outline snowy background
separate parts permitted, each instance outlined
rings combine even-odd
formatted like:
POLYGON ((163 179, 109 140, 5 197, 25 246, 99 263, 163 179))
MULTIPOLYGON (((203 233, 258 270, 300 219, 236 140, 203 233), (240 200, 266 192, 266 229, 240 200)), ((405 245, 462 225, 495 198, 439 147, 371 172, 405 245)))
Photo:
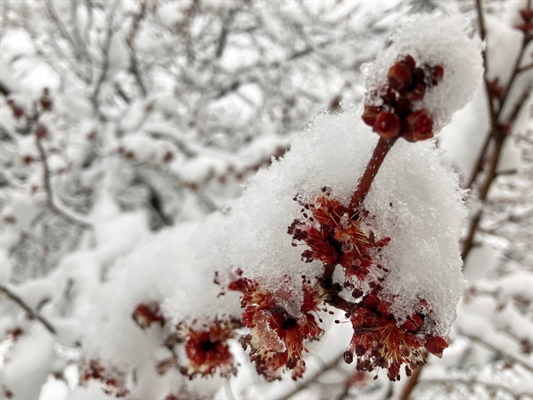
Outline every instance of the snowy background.
POLYGON ((428 299, 439 316, 436 331, 450 339, 442 359, 430 356, 411 394, 411 398, 533 399, 533 101, 530 93, 533 84, 531 26, 520 28, 527 0, 482 1, 487 69, 484 81, 481 68, 478 14, 474 1, 395 0, 378 2, 368 1, 195 1, 3 0, 0 9, 0 395, 17 399, 106 399, 126 388, 130 399, 287 399, 402 398, 408 377, 391 384, 382 370, 376 380, 342 361, 353 331, 351 323, 333 323, 345 313, 320 313, 326 334, 318 341, 306 344, 306 373, 295 383, 287 372, 280 381, 268 382, 259 375, 236 339, 230 340, 230 349, 239 366, 237 376, 187 379, 179 370, 184 346, 168 344, 168 325, 141 329, 131 316, 138 304, 157 303, 165 319, 174 324, 242 314, 237 292, 219 296, 222 287, 213 283, 216 270, 224 282, 239 267, 247 276, 268 280, 275 285, 288 275, 294 280, 316 268, 317 262, 303 263, 285 230, 300 213, 296 195, 312 198, 326 185, 345 201, 351 194, 378 137, 360 121, 366 87, 373 90, 398 52, 411 52, 419 60, 443 64, 452 77, 432 92, 426 105, 435 114, 440 132, 434 141, 412 144, 400 140, 388 156, 366 201, 377 237, 394 237, 383 253, 383 265, 393 271, 384 282, 387 294, 398 300, 396 313, 404 318, 420 295, 428 299), (487 90, 502 94, 498 116, 508 135, 502 144, 485 139, 492 128, 487 90), (114 383, 82 378, 91 360, 98 360, 114 383), (475 235, 461 270, 461 252, 475 224, 475 235), (408 30, 416 14, 426 15, 416 30, 408 30))

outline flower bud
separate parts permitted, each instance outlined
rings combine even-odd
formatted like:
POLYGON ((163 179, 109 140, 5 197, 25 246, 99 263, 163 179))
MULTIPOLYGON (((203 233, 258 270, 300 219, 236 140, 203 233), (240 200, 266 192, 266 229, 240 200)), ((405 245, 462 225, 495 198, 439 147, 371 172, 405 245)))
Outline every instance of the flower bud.
POLYGON ((423 109, 422 110, 416 111, 410 114, 407 118, 407 123, 409 127, 413 137, 414 141, 425 140, 433 137, 433 121, 427 110, 423 109))
POLYGON ((381 107, 375 106, 370 106, 366 105, 363 114, 362 113, 362 118, 365 123, 366 124, 370 126, 374 126, 377 117, 381 110, 381 107))
POLYGON ((424 83, 420 82, 419 84, 418 82, 414 89, 407 94, 407 98, 412 102, 414 102, 419 101, 423 99, 425 95, 425 91, 426 87, 424 83))
POLYGON ((404 91, 410 86, 412 82, 412 78, 411 71, 408 64, 405 62, 401 61, 395 63, 389 70, 387 75, 390 86, 394 89, 400 91, 404 91))
POLYGON ((388 112, 381 112, 377 117, 375 123, 373 127, 376 132, 382 137, 386 139, 392 138, 398 135, 400 131, 401 125, 400 118, 396 114, 388 112))

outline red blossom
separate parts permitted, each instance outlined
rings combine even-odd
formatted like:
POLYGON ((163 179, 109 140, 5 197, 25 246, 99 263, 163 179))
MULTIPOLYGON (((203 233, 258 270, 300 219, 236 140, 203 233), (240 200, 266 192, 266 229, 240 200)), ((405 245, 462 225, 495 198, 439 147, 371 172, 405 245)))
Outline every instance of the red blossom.
POLYGON ((284 368, 292 370, 292 378, 296 379, 302 376, 305 369, 305 362, 302 357, 302 353, 306 350, 303 344, 304 340, 311 340, 318 339, 324 332, 317 322, 313 313, 317 311, 324 298, 324 294, 318 286, 313 286, 308 282, 302 283, 303 299, 295 298, 295 294, 288 288, 290 284, 290 277, 284 277, 285 281, 274 290, 262 287, 258 281, 246 278, 239 278, 239 289, 242 293, 241 306, 244 310, 242 317, 243 324, 250 329, 250 333, 243 338, 242 342, 244 348, 251 347, 250 359, 256 363, 257 372, 270 380, 279 379, 284 368))
POLYGON ((197 375, 206 376, 212 375, 218 371, 222 377, 226 377, 237 372, 234 364, 234 360, 229 348, 227 341, 233 337, 233 331, 234 327, 231 323, 219 320, 217 320, 212 323, 198 328, 189 328, 186 332, 185 352, 189 362, 187 366, 183 367, 181 371, 191 379, 197 375))
MULTIPOLYGON (((406 364, 405 368, 408 377, 412 370, 425 363, 424 354, 424 348, 438 357, 442 357, 442 352, 448 345, 445 339, 439 336, 434 336, 426 333, 429 317, 422 313, 414 313, 400 325, 390 310, 390 305, 378 297, 376 292, 372 292, 363 298, 359 306, 350 316, 354 332, 350 345, 345 354, 345 361, 349 363, 353 361, 354 355, 357 359, 357 370, 370 372, 377 368, 383 368, 388 370, 387 376, 392 381, 400 380, 400 368, 402 364, 406 364)), ((426 304, 422 300, 421 304, 426 304)))
POLYGON ((362 282, 371 274, 374 278, 381 274, 380 270, 385 270, 378 264, 376 256, 380 249, 388 244, 391 239, 387 237, 377 241, 373 232, 362 220, 360 216, 350 216, 347 208, 338 200, 332 197, 329 189, 325 189, 324 194, 311 203, 303 203, 302 213, 305 221, 295 219, 288 229, 288 233, 293 236, 293 245, 297 245, 297 242, 304 242, 310 247, 302 253, 302 259, 307 262, 318 260, 326 264, 340 264, 344 269, 346 277, 346 287, 352 287, 362 282))

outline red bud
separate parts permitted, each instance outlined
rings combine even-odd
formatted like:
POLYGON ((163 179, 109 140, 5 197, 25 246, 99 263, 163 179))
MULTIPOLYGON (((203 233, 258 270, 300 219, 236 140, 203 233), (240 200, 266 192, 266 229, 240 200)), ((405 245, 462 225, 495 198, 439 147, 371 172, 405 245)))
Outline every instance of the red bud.
POLYGON ((401 61, 395 63, 389 70, 387 75, 390 86, 394 89, 401 91, 406 90, 410 86, 412 82, 412 78, 411 71, 409 65, 405 62, 401 61))
POLYGON ((392 138, 398 135, 400 131, 401 125, 400 118, 396 114, 388 112, 381 112, 377 117, 375 123, 373 127, 376 132, 382 137, 386 139, 392 138))

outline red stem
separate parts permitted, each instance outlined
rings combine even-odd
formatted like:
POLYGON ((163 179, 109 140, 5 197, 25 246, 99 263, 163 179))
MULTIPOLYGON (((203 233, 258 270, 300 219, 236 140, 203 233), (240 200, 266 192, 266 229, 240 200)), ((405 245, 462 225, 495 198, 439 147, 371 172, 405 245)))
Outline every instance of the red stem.
POLYGON ((349 207, 350 212, 355 215, 357 211, 363 203, 367 194, 368 193, 374 178, 377 174, 386 156, 396 141, 396 138, 390 139, 391 140, 380 138, 376 146, 364 172, 358 183, 358 185, 351 199, 349 207))

